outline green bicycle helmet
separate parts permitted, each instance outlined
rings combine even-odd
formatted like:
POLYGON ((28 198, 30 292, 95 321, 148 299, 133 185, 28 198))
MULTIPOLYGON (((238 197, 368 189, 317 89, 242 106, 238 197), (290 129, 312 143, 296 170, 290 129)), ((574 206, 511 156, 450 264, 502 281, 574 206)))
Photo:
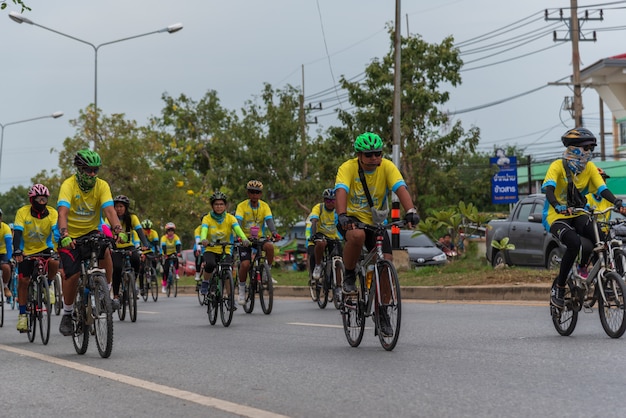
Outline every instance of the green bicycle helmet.
POLYGON ((77 152, 74 159, 74 165, 78 167, 100 167, 102 163, 99 155, 97 152, 87 149, 82 149, 77 152))
POLYGON ((369 132, 365 132, 357 137, 355 141, 354 146, 355 151, 360 152, 377 151, 382 149, 383 145, 382 139, 377 134, 369 132))
POLYGON ((141 224, 144 229, 152 229, 153 223, 150 219, 145 219, 141 224))
POLYGON ((218 200, 222 200, 226 205, 227 201, 227 195, 220 191, 215 191, 210 197, 210 202, 212 206, 214 202, 218 200))

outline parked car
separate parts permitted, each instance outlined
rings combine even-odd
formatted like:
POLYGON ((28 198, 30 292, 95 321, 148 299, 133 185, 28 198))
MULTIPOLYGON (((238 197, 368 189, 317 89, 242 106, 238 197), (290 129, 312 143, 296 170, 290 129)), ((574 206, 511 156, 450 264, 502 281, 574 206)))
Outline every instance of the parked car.
POLYGON ((194 277, 196 272, 195 263, 195 259, 194 250, 190 249, 188 250, 182 250, 181 255, 179 259, 179 274, 182 278, 182 276, 187 276, 194 277))
MULTIPOLYGON (((401 249, 406 249, 409 257, 409 261, 412 267, 419 267, 443 265, 447 263, 447 256, 429 237, 424 234, 420 234, 413 236, 416 231, 408 230, 400 230, 400 243, 399 245, 401 249)), ((387 233, 391 236, 391 232, 389 229, 387 233)))
POLYGON ((542 194, 532 194, 518 201, 507 218, 500 220, 493 220, 488 223, 486 235, 486 258, 494 267, 502 264, 522 266, 531 266, 555 269, 560 266, 560 261, 565 251, 565 247, 551 234, 546 231, 542 223, 542 215, 546 196, 542 194), (509 243, 515 245, 514 249, 502 251, 491 246, 492 241, 501 241, 505 237, 509 237, 509 243))

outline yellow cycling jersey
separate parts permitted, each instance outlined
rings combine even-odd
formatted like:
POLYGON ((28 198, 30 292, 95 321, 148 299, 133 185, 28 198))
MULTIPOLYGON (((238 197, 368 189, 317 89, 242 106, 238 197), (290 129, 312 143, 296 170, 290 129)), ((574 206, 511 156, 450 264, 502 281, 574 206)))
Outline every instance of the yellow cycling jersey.
POLYGON ((68 232, 70 237, 77 238, 85 235, 92 231, 98 230, 102 214, 102 209, 113 205, 113 201, 109 185, 107 182, 99 178, 96 179, 95 187, 87 192, 83 192, 79 186, 75 176, 71 176, 62 183, 58 198, 57 209, 62 206, 69 208, 68 219, 68 232))
MULTIPOLYGON (((348 195, 347 204, 347 215, 355 217, 361 222, 369 224, 373 224, 371 210, 361 182, 358 170, 359 168, 358 157, 344 162, 339 168, 336 178, 335 189, 344 189, 348 195)), ((376 170, 369 172, 364 170, 364 176, 375 208, 380 209, 384 208, 390 191, 396 192, 400 187, 407 186, 400 172, 393 162, 387 159, 383 158, 380 165, 376 170)))
POLYGON ((3 222, 0 222, 0 254, 6 254, 10 257, 12 253, 12 237, 13 235, 9 225, 3 222), (9 248, 6 246, 9 245, 9 248))
POLYGON ((260 199, 258 202, 258 208, 252 208, 248 199, 238 204, 236 209, 235 216, 244 233, 247 237, 251 237, 250 228, 254 225, 260 228, 259 236, 267 236, 265 224, 267 220, 272 218, 272 213, 268 204, 260 199))
POLYGON ((182 245, 180 239, 176 233, 170 240, 166 234, 161 237, 160 243, 163 250, 163 254, 168 255, 176 254, 176 245, 182 245))
POLYGON ((25 205, 18 210, 15 217, 14 228, 16 230, 22 231, 22 241, 15 246, 21 249, 24 255, 29 255, 39 253, 49 248, 55 249, 54 233, 57 224, 58 216, 58 212, 53 207, 47 206, 48 214, 46 217, 40 219, 32 216, 31 211, 31 205, 25 205))
MULTIPOLYGON (((568 182, 567 175, 561 158, 551 163, 546 174, 542 186, 542 190, 545 194, 546 187, 551 186, 555 188, 555 197, 559 204, 563 205, 567 205, 567 188, 568 182)), ((603 190, 607 188, 596 166, 593 162, 588 162, 582 172, 572 177, 574 184, 584 197, 590 193, 600 194, 603 190)), ((543 214, 544 226, 548 231, 554 221, 558 219, 570 218, 577 215, 566 215, 558 213, 546 198, 543 214)))
MULTIPOLYGON (((310 223, 313 219, 317 219, 317 224, 316 231, 331 239, 340 239, 336 226, 337 220, 336 210, 328 211, 322 202, 314 206, 308 218, 310 223)), ((308 245, 314 244, 311 240, 308 245)), ((310 229, 309 234, 310 236, 310 229)))
MULTIPOLYGON (((120 249, 137 246, 136 245, 141 244, 138 235, 136 231, 143 228, 142 227, 138 217, 134 214, 130 214, 131 221, 131 225, 127 226, 124 221, 120 218, 120 223, 122 227, 122 232, 127 233, 128 235, 129 242, 125 243, 116 243, 116 248, 120 249)), ((106 222, 109 227, 111 226, 106 222)))
MULTIPOLYGON (((232 214, 226 213, 223 220, 218 221, 212 217, 210 213, 203 217, 201 227, 201 240, 207 239, 210 242, 234 242, 234 229, 239 226, 237 219, 232 214)), ((212 252, 218 254, 222 254, 222 247, 214 246, 212 247, 206 247, 206 251, 212 252)), ((228 247, 226 250, 227 254, 232 254, 232 247, 228 247)))

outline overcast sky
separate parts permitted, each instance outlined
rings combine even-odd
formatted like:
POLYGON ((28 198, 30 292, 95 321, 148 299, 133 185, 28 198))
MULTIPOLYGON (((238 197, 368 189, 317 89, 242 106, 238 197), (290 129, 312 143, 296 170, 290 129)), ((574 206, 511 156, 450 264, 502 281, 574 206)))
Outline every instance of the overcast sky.
MULTIPOLYGON (((309 125, 309 130, 324 129, 334 123, 333 108, 351 108, 339 91, 332 90, 341 76, 361 78, 366 64, 390 51, 385 25, 395 19, 395 0, 131 0, 86 1, 82 0, 26 0, 32 11, 23 15, 39 24, 96 45, 156 30, 181 22, 185 29, 174 34, 160 33, 101 47, 98 53, 98 106, 106 114, 121 113, 143 125, 152 116, 159 116, 163 105, 161 95, 165 92, 174 97, 184 94, 198 101, 208 90, 216 90, 223 106, 236 111, 261 92, 264 81, 276 88, 302 85, 301 68, 304 64, 304 87, 307 103, 325 102, 316 125, 309 125)), ((569 17, 569 1, 439 0, 402 0, 402 33, 420 34, 427 42, 439 42, 451 34, 460 45, 465 63, 462 86, 452 89, 447 109, 458 114, 465 127, 478 126, 482 130, 481 150, 516 144, 539 159, 553 158, 561 152, 560 135, 574 124, 568 112, 560 110, 564 97, 573 95, 566 86, 550 86, 515 100, 467 112, 471 109, 519 95, 571 75, 571 42, 553 43, 552 31, 557 29, 559 38, 567 36, 565 23, 543 20, 543 11, 547 6, 551 12, 564 8, 564 16, 569 17)), ((5 124, 63 111, 65 115, 58 119, 45 119, 5 126, 0 178, 0 193, 15 185, 29 185, 31 177, 44 168, 51 169, 58 167, 58 155, 49 149, 60 149, 64 139, 76 133, 68 122, 94 100, 94 50, 89 46, 38 27, 11 21, 7 13, 20 10, 9 0, 7 9, 0 12, 0 124, 5 124)), ((606 57, 626 53, 626 2, 596 3, 579 1, 580 11, 604 9, 604 21, 583 22, 581 31, 588 36, 596 29, 598 41, 580 43, 582 69, 606 57)), ((599 130, 598 95, 591 89, 583 93, 585 125, 597 134, 599 130)), ((610 123, 608 109, 604 118, 610 123)))

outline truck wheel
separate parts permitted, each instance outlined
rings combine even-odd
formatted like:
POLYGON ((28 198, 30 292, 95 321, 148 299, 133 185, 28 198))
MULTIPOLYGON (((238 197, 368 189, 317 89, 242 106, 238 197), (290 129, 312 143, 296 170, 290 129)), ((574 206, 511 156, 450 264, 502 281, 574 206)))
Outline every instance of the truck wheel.
POLYGON ((560 267, 562 256, 562 252, 559 247, 554 247, 556 248, 551 249, 546 260, 546 268, 549 270, 558 270, 560 267))
POLYGON ((504 254, 500 251, 499 251, 495 253, 493 257, 492 266, 495 268, 499 266, 504 266, 506 263, 506 259, 505 261, 504 254))

